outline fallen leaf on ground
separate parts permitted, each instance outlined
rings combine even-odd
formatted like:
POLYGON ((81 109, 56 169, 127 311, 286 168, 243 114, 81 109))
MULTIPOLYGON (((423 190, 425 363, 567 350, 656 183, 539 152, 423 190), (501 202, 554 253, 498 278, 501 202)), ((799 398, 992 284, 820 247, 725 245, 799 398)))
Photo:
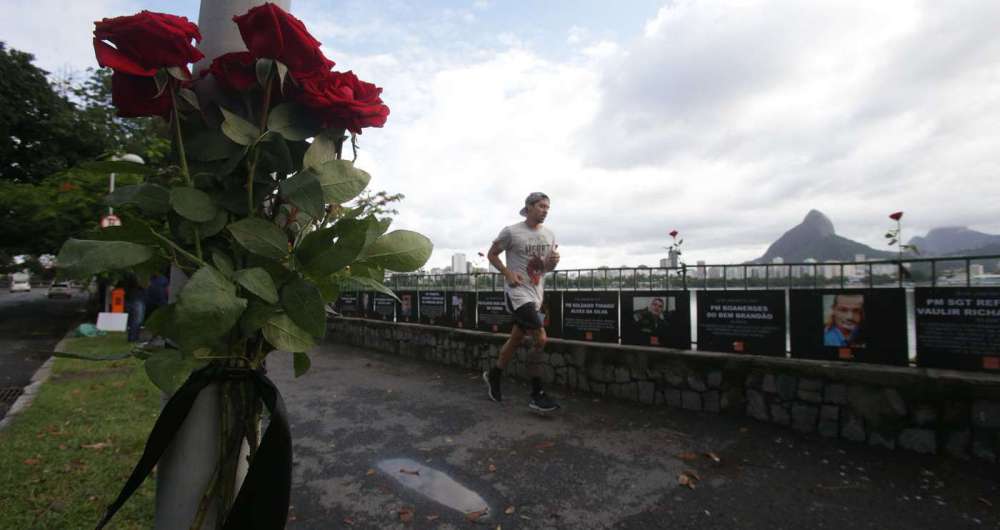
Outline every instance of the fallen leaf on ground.
POLYGON ((407 523, 411 522, 413 519, 414 513, 412 509, 408 508, 401 508, 398 512, 400 521, 407 523))
POLYGON ((705 456, 710 459, 714 462, 716 463, 720 463, 721 461, 720 457, 716 454, 713 452, 707 452, 706 451, 705 456))
POLYGON ((466 513, 466 519, 471 522, 476 522, 489 511, 487 510, 481 510, 479 511, 475 511, 466 513))
POLYGON ((555 443, 551 441, 544 441, 535 445, 535 449, 544 449, 551 448, 555 446, 555 443))
POLYGON ((366 476, 371 476, 375 474, 377 472, 373 469, 369 469, 366 473, 366 476))
POLYGON ((990 501, 983 497, 979 497, 977 500, 987 506, 992 507, 993 505, 990 501))
POLYGON ((123 388, 127 382, 121 381, 118 382, 111 383, 114 388, 123 388))
POLYGON ((504 513, 508 515, 511 515, 515 513, 515 507, 512 505, 507 508, 506 508, 504 513))
POLYGON ((492 472, 490 473, 496 472, 497 468, 496 465, 491 463, 488 467, 489 472, 492 472))
POLYGON ((688 487, 690 489, 695 489, 696 482, 700 479, 696 473, 689 470, 684 470, 678 477, 678 484, 688 487))
POLYGON ((343 523, 349 526, 353 526, 354 522, 354 520, 350 517, 346 517, 343 519, 343 523))
POLYGON ((412 475, 418 475, 420 474, 419 470, 408 470, 402 467, 399 471, 400 473, 412 475))
POLYGON ((41 463, 41 460, 36 458, 28 458, 23 461, 24 464, 32 466, 37 465, 41 463))
POLYGON ((427 515, 426 518, 429 521, 433 521, 437 520, 440 516, 436 514, 431 514, 433 515, 427 515))
POLYGON ((696 480, 700 481, 701 479, 697 472, 693 470, 687 470, 683 471, 683 473, 688 475, 695 479, 696 480))
POLYGON ((678 458, 685 461, 692 461, 697 459, 698 457, 696 453, 688 451, 689 452, 684 452, 677 455, 678 458))
POLYGON ((85 444, 81 445, 81 448, 96 450, 101 450, 106 448, 111 447, 112 444, 108 442, 100 442, 93 444, 85 444))

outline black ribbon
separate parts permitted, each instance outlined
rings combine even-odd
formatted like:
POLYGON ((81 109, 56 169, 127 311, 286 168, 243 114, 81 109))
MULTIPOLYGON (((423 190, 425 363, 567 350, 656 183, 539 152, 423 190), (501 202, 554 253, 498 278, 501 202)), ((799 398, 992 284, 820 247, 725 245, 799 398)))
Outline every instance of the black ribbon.
POLYGON ((283 400, 274 383, 259 371, 210 365, 192 373, 184 384, 177 390, 164 407, 147 440, 143 454, 117 498, 107 509, 95 530, 101 530, 132 495, 150 473, 171 442, 187 416, 200 392, 212 382, 250 378, 256 392, 271 414, 268 426, 238 494, 224 524, 224 530, 249 529, 269 530, 285 528, 290 497, 292 452, 290 429, 283 400))

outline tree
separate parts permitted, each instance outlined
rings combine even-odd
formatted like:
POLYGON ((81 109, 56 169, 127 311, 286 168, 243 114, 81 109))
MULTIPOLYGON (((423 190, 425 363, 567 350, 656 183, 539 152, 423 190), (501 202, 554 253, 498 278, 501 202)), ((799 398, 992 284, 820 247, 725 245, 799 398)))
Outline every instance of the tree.
POLYGON ((28 53, 8 48, 0 41, 0 115, 0 180, 21 183, 36 183, 47 176, 72 166, 80 161, 94 158, 108 147, 106 140, 91 124, 80 116, 72 103, 56 94, 46 78, 47 73, 32 64, 33 56, 28 53))

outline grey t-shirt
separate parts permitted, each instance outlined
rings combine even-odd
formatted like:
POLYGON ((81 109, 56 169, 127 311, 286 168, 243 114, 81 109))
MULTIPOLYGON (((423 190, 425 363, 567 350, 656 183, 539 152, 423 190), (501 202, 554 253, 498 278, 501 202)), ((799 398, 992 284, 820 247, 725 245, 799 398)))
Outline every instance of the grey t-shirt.
POLYGON ((503 228, 494 241, 506 254, 506 266, 513 273, 518 273, 527 281, 516 287, 512 287, 505 281, 505 290, 515 309, 527 303, 534 303, 536 308, 542 308, 544 286, 545 260, 555 246, 555 237, 552 231, 541 225, 532 230, 525 221, 503 228))

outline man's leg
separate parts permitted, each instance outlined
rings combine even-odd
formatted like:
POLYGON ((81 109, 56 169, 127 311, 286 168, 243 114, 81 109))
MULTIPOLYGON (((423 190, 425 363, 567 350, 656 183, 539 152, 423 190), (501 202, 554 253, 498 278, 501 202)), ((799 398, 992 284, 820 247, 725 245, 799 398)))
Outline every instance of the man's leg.
POLYGON ((532 331, 534 343, 529 351, 528 364, 528 374, 531 379, 532 389, 531 399, 529 403, 529 407, 535 410, 546 412, 558 409, 559 405, 544 392, 542 383, 543 361, 543 356, 544 348, 547 342, 547 335, 543 327, 532 331))
POLYGON ((525 336, 524 332, 518 324, 514 324, 509 338, 502 347, 499 356, 495 365, 483 373, 483 377, 488 386, 488 392, 489 396, 493 401, 500 402, 502 399, 501 383, 503 370, 507 367, 515 351, 519 347, 525 336))

